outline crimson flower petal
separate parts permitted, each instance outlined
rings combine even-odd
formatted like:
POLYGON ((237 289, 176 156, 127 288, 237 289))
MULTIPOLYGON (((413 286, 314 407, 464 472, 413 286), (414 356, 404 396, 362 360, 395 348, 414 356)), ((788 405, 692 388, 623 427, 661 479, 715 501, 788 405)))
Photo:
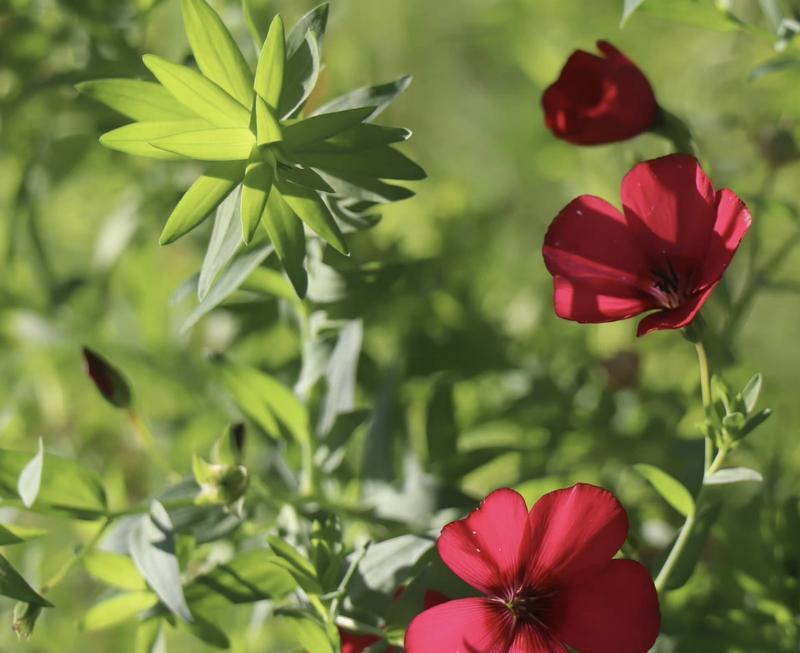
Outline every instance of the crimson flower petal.
POLYGON ((450 598, 443 593, 436 590, 426 590, 423 601, 424 601, 424 609, 429 609, 450 600, 450 598))
POLYGON ((524 625, 517 628, 514 638, 507 653, 569 653, 564 645, 557 641, 549 631, 541 627, 529 625, 524 625))
POLYGON ((442 559, 452 571, 466 582, 485 594, 502 595, 506 589, 514 585, 522 572, 526 553, 525 539, 528 511, 523 497, 512 489, 504 488, 491 493, 477 509, 464 519, 449 523, 443 530, 438 542, 438 550, 442 559))
MULTIPOLYGON (((412 621, 407 630, 405 638, 405 653, 507 653, 514 633, 509 613, 504 606, 482 598, 468 598, 446 602, 421 613, 412 621)), ((546 649, 534 653, 550 653, 546 649)))
POLYGON ((628 560, 611 560, 600 573, 593 574, 584 582, 580 582, 561 589, 551 603, 547 624, 557 638, 583 653, 646 653, 654 644, 660 628, 660 616, 658 598, 653 581, 648 571, 639 563, 628 560))
POLYGON ((701 281, 707 283, 715 283, 721 278, 751 224, 751 216, 746 206, 732 190, 724 189, 717 193, 716 200, 716 220, 706 256, 701 268, 700 277, 701 281))
POLYGON ((358 635, 340 630, 340 636, 342 653, 361 653, 370 646, 380 641, 379 637, 372 635, 358 635))
POLYGON ((623 179, 621 192, 623 206, 628 223, 644 250, 651 265, 662 266, 669 262, 679 274, 691 273, 690 268, 703 260, 713 231, 716 217, 716 196, 713 186, 695 158, 684 154, 673 154, 636 165, 623 179))
POLYGON ((642 336, 656 330, 685 328, 693 321, 710 295, 718 284, 715 282, 677 308, 659 311, 647 316, 640 321, 637 328, 637 336, 642 336))
POLYGON ((627 536, 628 528, 627 514, 613 494, 601 488, 586 484, 578 484, 569 488, 547 493, 535 504, 529 515, 529 525, 532 554, 528 563, 527 578, 533 587, 547 589, 567 583, 604 566, 622 546, 627 536))

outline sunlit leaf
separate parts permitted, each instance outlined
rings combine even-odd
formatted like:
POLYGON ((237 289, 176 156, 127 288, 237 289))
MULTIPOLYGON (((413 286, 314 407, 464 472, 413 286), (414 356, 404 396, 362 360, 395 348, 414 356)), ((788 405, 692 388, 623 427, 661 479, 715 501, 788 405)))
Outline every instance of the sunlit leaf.
POLYGON ((107 584, 120 589, 132 591, 141 591, 146 589, 146 584, 144 579, 137 569, 130 557, 121 554, 93 549, 85 554, 82 559, 82 563, 89 574, 107 584))
POLYGON ((280 619, 286 621, 290 626, 301 649, 301 650, 312 651, 316 653, 335 653, 335 649, 327 632, 323 625, 310 615, 300 613, 296 612, 288 614, 285 611, 280 614, 280 619))
POLYGON ((277 180, 276 185, 282 197, 295 214, 304 222, 318 235, 343 254, 348 254, 349 250, 339 228, 330 212, 316 192, 305 188, 299 185, 283 180, 277 180))
POLYGON ((177 101, 173 95, 158 83, 131 79, 106 79, 78 83, 77 88, 80 92, 137 121, 150 122, 166 122, 199 119, 197 114, 177 101))
POLYGON ((212 128, 194 131, 186 131, 169 136, 158 138, 151 141, 151 145, 159 149, 199 160, 216 161, 243 161, 247 159, 255 142, 255 136, 249 128, 212 128))
POLYGON ((284 140, 285 146, 291 149, 299 149, 311 143, 315 143, 340 133, 362 122, 372 111, 372 106, 322 114, 292 123, 284 128, 284 140))
POLYGON ((207 295, 219 273, 233 258, 242 245, 241 226, 241 187, 237 187, 217 208, 212 232, 201 267, 197 285, 197 298, 202 301, 207 295))
POLYGON ((256 149, 254 155, 249 161, 243 182, 241 204, 241 219, 243 239, 247 244, 253 239, 259 224, 272 188, 274 177, 274 166, 260 158, 256 149))
POLYGON ((185 158, 183 155, 153 146, 150 142, 163 138, 177 135, 188 131, 192 132, 213 127, 210 122, 197 118, 180 121, 160 122, 144 122, 132 123, 105 133, 99 139, 101 144, 108 148, 134 155, 166 160, 179 160, 185 158))
POLYGON ((141 591, 120 594, 92 606, 84 616, 80 623, 81 628, 88 631, 100 630, 113 627, 132 619, 142 612, 152 607, 158 603, 158 597, 151 592, 141 591))
POLYGON ((685 517, 693 514, 695 510, 694 499, 687 489, 678 481, 665 472, 655 466, 644 464, 636 464, 633 468, 650 483, 656 490, 671 506, 685 517))
POLYGON ((329 11, 328 3, 323 3, 310 11, 298 21, 292 29, 287 39, 287 61, 283 92, 280 99, 279 116, 284 117, 292 116, 300 110, 315 87, 321 67, 321 52, 329 11))
POLYGON ((37 499, 41 485, 41 481, 44 458, 44 448, 42 438, 38 439, 38 450, 36 454, 25 466, 20 473, 17 486, 19 495, 26 508, 31 508, 37 499))
POLYGON ((255 76, 254 89, 269 107, 276 109, 279 103, 284 81, 284 73, 286 58, 284 25, 281 17, 277 14, 272 22, 260 54, 255 76))
POLYGON ((305 236, 302 223, 285 201, 277 188, 273 188, 268 198, 267 204, 262 218, 263 224, 287 274, 299 297, 304 297, 307 290, 308 280, 304 265, 304 261, 306 253, 305 236))
POLYGON ((282 129, 279 122, 275 116, 273 111, 261 97, 257 96, 255 103, 257 142, 259 146, 281 141, 283 137, 282 133, 282 129))

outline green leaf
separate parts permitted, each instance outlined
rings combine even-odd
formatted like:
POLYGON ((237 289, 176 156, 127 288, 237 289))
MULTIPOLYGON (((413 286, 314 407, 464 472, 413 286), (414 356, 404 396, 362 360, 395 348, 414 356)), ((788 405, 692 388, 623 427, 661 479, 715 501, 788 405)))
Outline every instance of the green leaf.
POLYGON ((296 160, 302 164, 327 171, 334 175, 347 179, 353 176, 405 180, 421 180, 426 178, 426 173, 421 167, 403 154, 388 146, 368 150, 355 154, 334 154, 304 153, 296 155, 296 160))
POLYGON ((239 250, 242 244, 241 225, 241 187, 237 187, 217 208, 212 232, 200 271, 197 286, 197 295, 199 300, 204 300, 221 270, 227 266, 239 250))
POLYGON ((282 265, 294 288, 298 297, 303 298, 307 291, 308 279, 304 264, 306 254, 305 237, 302 223, 285 201, 277 188, 273 188, 269 196, 262 218, 262 222, 277 253, 282 265))
POLYGON ((166 137, 174 136, 189 131, 195 131, 212 127, 211 123, 201 119, 196 118, 181 121, 159 122, 143 122, 133 123, 107 132, 98 139, 103 146, 132 155, 165 160, 181 160, 185 156, 151 145, 152 141, 166 137))
POLYGON ((761 374, 757 373, 750 379, 742 391, 741 395, 747 414, 749 415, 753 412, 762 388, 763 382, 763 378, 761 374))
POLYGON ((260 267, 255 270, 241 286, 241 290, 268 295, 293 301, 297 301, 297 295, 295 290, 291 284, 284 275, 277 271, 264 267, 260 267))
POLYGON ((306 145, 324 140, 361 123, 372 111, 373 107, 364 107, 351 109, 323 114, 300 120, 284 127, 284 145, 290 149, 299 149, 306 145))
POLYGON ((253 156, 248 164, 243 184, 241 204, 242 232, 245 243, 249 243, 253 239, 259 224, 272 188, 275 173, 273 166, 259 157, 258 150, 254 149, 253 156))
POLYGON ((30 509, 37 499, 41 485, 41 481, 44 458, 44 447, 42 438, 38 439, 38 450, 35 456, 28 462, 19 475, 17 487, 19 495, 25 507, 30 509))
POLYGON ((179 102, 216 126, 221 127, 248 127, 250 118, 250 112, 214 83, 190 68, 169 62, 155 55, 144 55, 143 60, 145 64, 162 84, 179 102))
POLYGON ((414 196, 414 192, 406 188, 386 183, 380 180, 367 176, 353 175, 341 172, 337 175, 323 174, 324 179, 333 187, 337 195, 348 199, 379 203, 398 201, 409 198, 414 196), (347 175, 344 178, 338 175, 347 175))
POLYGON ((13 524, 0 525, 0 546, 7 546, 25 542, 48 534, 46 530, 20 526, 13 524))
POLYGON ((182 0, 182 12, 187 35, 196 61, 202 73, 248 109, 252 105, 253 91, 251 87, 252 73, 241 52, 217 13, 203 0, 182 0))
POLYGON ((260 54, 255 75, 254 89, 269 107, 276 109, 279 103, 284 81, 284 72, 286 60, 284 25, 280 15, 276 15, 271 24, 260 54))
POLYGON ((361 319, 348 320, 341 329, 335 346, 330 357, 326 372, 327 392, 324 398, 319 424, 319 431, 326 434, 333 426, 338 415, 352 412, 355 406, 357 369, 360 356, 363 336, 363 324, 361 319))
POLYGON ((760 411, 748 419, 744 426, 737 435, 738 440, 739 439, 743 438, 763 423, 770 417, 772 413, 771 409, 765 409, 760 411))
POLYGON ((280 142, 283 138, 282 131, 280 124, 270 108, 260 96, 257 96, 255 101, 256 119, 257 142, 259 146, 265 145, 276 142, 280 142))
POLYGON ((401 93, 408 87, 412 80, 411 75, 405 75, 387 83, 359 88, 328 102, 314 111, 312 115, 316 115, 360 107, 375 107, 365 120, 372 120, 378 115, 401 93))
POLYGON ((641 4, 642 5, 645 0, 624 0, 624 4, 623 13, 620 25, 620 28, 624 26, 626 22, 641 4))
POLYGON ((156 139, 150 142, 156 148, 198 160, 217 161, 246 161, 255 142, 255 136, 249 128, 211 128, 194 131, 189 131, 156 139))
POLYGON ((755 470, 742 467, 720 469, 704 479, 704 485, 713 485, 730 484, 744 482, 763 482, 763 476, 755 470))
POLYGON ((41 607, 53 607, 51 603, 37 593, 2 555, 0 555, 0 595, 15 599, 22 602, 41 607))
POLYGON ((222 649, 228 649, 230 646, 230 642, 225 632, 210 621, 196 614, 195 620, 191 623, 185 625, 187 630, 200 640, 212 646, 222 649))
POLYGON ((335 193, 334 189, 323 178, 319 173, 310 168, 300 166, 296 167, 287 165, 280 165, 278 171, 279 176, 298 185, 306 187, 310 189, 326 193, 335 193))
POLYGON ((289 624, 297 642, 300 646, 300 650, 311 651, 315 653, 334 653, 338 648, 335 649, 326 630, 322 624, 310 615, 298 612, 289 614, 282 612, 279 618, 289 624))
POLYGON ((701 28, 720 31, 727 31, 741 29, 742 23, 727 10, 717 7, 712 0, 647 0, 639 5, 638 12, 652 15, 656 17, 671 20, 701 28))
POLYGON ((175 555, 175 541, 172 524, 168 513, 159 502, 153 501, 149 514, 141 517, 129 533, 128 542, 131 555, 136 566, 156 594, 170 611, 189 623, 193 619, 183 594, 181 577, 178 561, 175 555))
POLYGON ((180 330, 185 333, 190 329, 204 316, 219 305, 241 286, 248 277, 273 251, 273 247, 269 245, 245 252, 236 258, 220 275, 216 283, 208 294, 187 318, 180 330))
MULTIPOLYGON (((95 519, 105 514, 107 507, 105 492, 99 480, 94 473, 74 461, 61 458, 45 453, 44 458, 41 484, 36 502, 33 507, 33 511, 42 512, 54 511, 66 513, 78 519, 95 519)), ((18 500, 17 482, 20 474, 30 459, 30 454, 22 452, 0 449, 0 496, 10 500, 18 500)))
POLYGON ((300 111, 315 87, 321 68, 321 53, 329 10, 328 3, 323 3, 310 11, 295 24, 287 39, 287 61, 283 92, 281 96, 279 111, 280 117, 289 117, 300 111))
POLYGON ((322 588, 317 577, 316 572, 312 564, 307 558, 291 545, 281 538, 276 536, 267 536, 267 542, 275 554, 276 563, 282 565, 306 592, 312 594, 322 594, 322 588))
POLYGON ((193 605, 218 603, 221 599, 232 604, 245 604, 259 601, 281 599, 297 588, 297 583, 285 568, 285 564, 267 550, 259 549, 237 554, 234 558, 193 579, 184 590, 187 601, 193 605))
POLYGON ((141 622, 137 628, 134 646, 134 653, 166 653, 166 644, 163 629, 163 623, 161 618, 150 618, 141 622))
POLYGON ((685 517, 692 515, 695 511, 694 499, 687 489, 678 481, 668 474, 655 466, 644 464, 637 464, 632 467, 652 485, 657 492, 676 510, 685 517))
POLYGON ((146 582, 130 558, 121 554, 94 549, 87 552, 82 558, 82 562, 87 572, 100 581, 117 588, 130 591, 142 591, 146 589, 146 582))
POLYGON ((79 83, 76 87, 79 92, 100 102, 133 120, 147 122, 165 122, 197 119, 198 115, 180 103, 162 85, 152 82, 129 79, 105 79, 79 83))
POLYGON ((407 140, 411 135, 411 131, 404 128, 395 128, 382 126, 369 123, 362 123, 323 141, 300 146, 296 149, 301 152, 329 154, 344 153, 354 153, 407 140))
POLYGON ((276 185, 284 200, 296 215, 311 228, 314 232, 340 252, 346 255, 349 254, 349 249, 334 218, 320 197, 316 192, 285 180, 277 179, 276 185))
POLYGON ((716 498, 706 498, 700 505, 699 509, 694 518, 694 525, 680 556, 669 578, 667 589, 673 590, 682 587, 691 577, 698 562, 702 555, 712 528, 719 516, 721 509, 721 503, 716 498))
POLYGON ((114 596, 91 607, 80 622, 80 627, 87 631, 95 631, 113 627, 132 619, 140 613, 158 604, 158 596, 148 591, 141 591, 121 594, 114 596))
POLYGON ((198 225, 216 208, 241 180, 244 173, 244 162, 224 162, 214 164, 209 167, 205 174, 196 180, 183 196, 170 215, 159 238, 159 244, 164 245, 173 242, 193 229, 198 225))

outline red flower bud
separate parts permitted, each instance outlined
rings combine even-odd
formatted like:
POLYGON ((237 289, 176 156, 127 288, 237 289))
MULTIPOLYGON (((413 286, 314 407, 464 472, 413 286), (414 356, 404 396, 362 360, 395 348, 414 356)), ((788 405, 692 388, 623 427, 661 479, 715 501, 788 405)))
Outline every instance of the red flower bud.
POLYGON ((547 127, 558 137, 576 145, 589 145, 611 143, 631 138, 649 129, 655 121, 659 111, 652 87, 645 76, 632 61, 606 41, 597 41, 597 47, 604 56, 599 56, 580 50, 573 53, 566 62, 557 81, 547 88, 542 98, 547 127))
POLYGON ((110 403, 119 408, 129 408, 132 400, 132 394, 128 383, 119 371, 104 358, 89 348, 84 346, 83 351, 87 373, 94 383, 101 395, 110 403))

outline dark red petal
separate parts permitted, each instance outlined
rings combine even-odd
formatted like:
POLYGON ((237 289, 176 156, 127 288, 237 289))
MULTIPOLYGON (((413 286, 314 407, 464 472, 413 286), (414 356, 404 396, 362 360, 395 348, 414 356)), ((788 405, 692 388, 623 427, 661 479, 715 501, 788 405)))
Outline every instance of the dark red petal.
POLYGON ((570 488, 554 491, 543 496, 534 506, 529 515, 529 524, 532 552, 527 571, 527 577, 532 586, 546 589, 570 582, 605 565, 623 545, 628 531, 628 521, 626 512, 613 494, 601 488, 586 484, 578 484, 570 488))
POLYGON ((621 285, 611 284, 605 281, 591 281, 585 280, 573 281, 564 277, 554 277, 554 306, 556 314, 562 318, 584 323, 600 323, 623 319, 634 316, 655 307, 654 300, 637 289, 621 285))
POLYGON ((342 648, 342 653, 361 653, 370 646, 381 640, 375 635, 356 635, 340 629, 340 636, 342 648))
POLYGON ((643 336, 655 330, 678 329, 688 326, 695 318, 718 283, 714 283, 698 293, 678 308, 658 311, 647 316, 640 321, 637 328, 637 336, 643 336))
POLYGON ((450 600, 450 598, 441 592, 434 590, 427 590, 424 595, 424 609, 429 609, 450 600))
POLYGON ((609 42, 605 40, 598 40, 595 45, 601 53, 608 59, 616 59, 633 65, 631 60, 618 49, 609 42))
POLYGON ((483 593, 493 595, 502 594, 504 589, 515 584, 521 573, 526 555, 523 544, 528 516, 527 508, 523 497, 512 489, 498 489, 489 495, 479 507, 466 518, 449 524, 444 528, 438 542, 438 548, 441 558, 456 575, 483 593))
POLYGON ((651 575, 641 564, 629 560, 612 560, 604 569, 582 582, 561 589, 553 599, 547 625, 556 637, 582 653, 645 653, 650 650, 658 635, 660 627, 660 615, 658 598, 651 575))
POLYGON ((513 633, 513 623, 506 608, 487 599, 467 598, 447 602, 420 613, 410 624, 405 635, 405 653, 507 653, 513 633), (504 612, 508 613, 510 617, 504 617, 504 612))
POLYGON ((638 164, 624 178, 622 184, 622 202, 627 220, 644 248, 651 266, 666 266, 668 260, 678 274, 688 274, 703 262, 716 221, 716 195, 710 181, 695 158, 685 154, 674 154, 638 164))
POLYGON ((745 204, 731 191, 725 188, 717 193, 716 202, 716 220, 706 256, 699 276, 704 283, 715 283, 721 278, 751 224, 751 216, 745 204))

